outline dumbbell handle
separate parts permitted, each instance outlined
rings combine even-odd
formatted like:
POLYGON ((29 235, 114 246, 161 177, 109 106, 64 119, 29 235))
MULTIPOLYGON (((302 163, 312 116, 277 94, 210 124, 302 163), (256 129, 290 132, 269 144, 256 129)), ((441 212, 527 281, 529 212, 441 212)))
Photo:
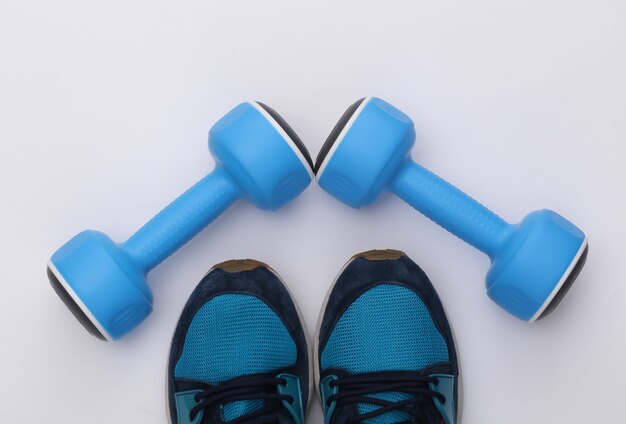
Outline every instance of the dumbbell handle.
POLYGON ((487 208, 455 187, 425 168, 410 160, 403 165, 391 184, 391 191, 422 213, 438 224, 466 242, 492 257, 497 253, 513 231, 513 227, 487 208))
POLYGON ((122 248, 137 265, 146 273, 163 261, 195 236, 238 199, 242 196, 242 192, 226 172, 222 168, 217 168, 193 186, 166 207, 149 221, 123 244, 122 248))

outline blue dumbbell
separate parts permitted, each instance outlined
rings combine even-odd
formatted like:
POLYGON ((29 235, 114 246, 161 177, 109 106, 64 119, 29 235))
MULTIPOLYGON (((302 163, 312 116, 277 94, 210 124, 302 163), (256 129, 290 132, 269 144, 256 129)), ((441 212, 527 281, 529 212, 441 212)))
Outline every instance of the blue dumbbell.
POLYGON ((316 161, 316 173, 319 184, 326 191, 355 209, 371 204, 387 188, 432 220, 490 257, 491 266, 486 278, 487 294, 499 305, 513 315, 525 321, 532 322, 549 314, 565 295, 585 263, 588 247, 586 235, 573 224, 553 211, 541 210, 530 213, 520 224, 511 225, 479 203, 412 160, 409 154, 416 138, 413 121, 393 106, 378 98, 366 98, 358 101, 349 108, 332 131, 316 161))
POLYGON ((218 121, 209 131, 209 148, 216 161, 215 169, 169 205, 125 242, 118 245, 103 233, 89 230, 80 233, 55 252, 49 261, 47 273, 52 286, 68 307, 91 334, 103 340, 115 340, 127 334, 146 318, 152 310, 153 295, 146 281, 147 273, 190 240, 238 199, 245 198, 261 209, 276 210, 297 196, 309 185, 313 177, 312 160, 298 136, 274 110, 259 102, 247 102, 236 107, 218 121))

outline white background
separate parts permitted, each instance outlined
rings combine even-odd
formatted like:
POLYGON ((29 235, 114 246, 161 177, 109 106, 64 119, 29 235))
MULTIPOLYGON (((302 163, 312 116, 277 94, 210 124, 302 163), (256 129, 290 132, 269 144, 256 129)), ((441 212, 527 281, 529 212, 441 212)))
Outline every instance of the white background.
MULTIPOLYGON (((1 190, 0 297, 0 423, 165 423, 163 376, 171 335, 182 306, 199 279, 214 263, 233 258, 255 258, 271 264, 292 287, 312 332, 326 290, 343 263, 354 253, 373 248, 401 248, 426 270, 438 290, 458 338, 465 384, 464 423, 618 423, 625 419, 626 335, 625 261, 626 218, 626 5, 623 0, 461 1, 210 1, 180 2, 123 0, 106 2, 2 0, 0 7, 0 186, 1 190), (50 289, 45 273, 46 260, 55 249, 83 228, 99 229, 121 242, 169 201, 213 168, 205 141, 209 127, 230 108, 247 99, 259 99, 278 109, 316 155, 331 128, 350 103, 367 94, 383 97, 415 119, 418 138, 413 157, 514 222, 532 210, 547 207, 559 211, 587 232, 591 244, 587 266, 559 309, 546 320, 529 326, 504 313, 486 297, 483 280, 489 264, 485 256, 465 245, 389 194, 367 210, 351 210, 314 185, 278 213, 263 212, 242 201, 149 276, 155 295, 155 311, 141 327, 121 342, 109 345, 87 335, 50 289)), ((314 402, 308 423, 322 423, 318 404, 314 402)))

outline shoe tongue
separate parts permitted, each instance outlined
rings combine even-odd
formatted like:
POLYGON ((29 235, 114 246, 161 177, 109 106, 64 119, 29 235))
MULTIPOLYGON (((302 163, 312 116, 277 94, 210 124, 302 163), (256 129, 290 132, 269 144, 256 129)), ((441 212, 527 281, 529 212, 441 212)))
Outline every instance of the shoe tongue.
MULTIPOLYGON (((225 423, 227 423, 240 417, 266 407, 265 402, 260 400, 252 400, 248 401, 235 401, 222 405, 222 416, 225 423)), ((273 411, 279 424, 285 424, 293 422, 292 418, 287 411, 287 410, 282 407, 279 402, 271 401, 267 404, 272 406, 272 408, 277 408, 277 410, 273 411)))
MULTIPOLYGON (((222 418, 225 423, 232 421, 244 415, 252 413, 265 407, 265 402, 260 399, 256 399, 252 400, 245 400, 229 402, 225 404, 219 405, 219 410, 215 411, 218 407, 214 407, 213 412, 205 414, 205 418, 201 422, 204 424, 206 419, 216 414, 222 418)), ((175 380, 176 387, 176 391, 180 392, 192 389, 196 387, 193 380, 183 380, 175 380)), ((205 381, 197 381, 202 383, 211 384, 205 381)))
MULTIPOLYGON (((394 410, 373 418, 363 421, 364 424, 388 424, 411 423, 415 420, 414 416, 400 410, 394 410)), ((416 401, 427 419, 427 424, 441 424, 442 418, 431 399, 421 396, 417 396, 416 401)), ((410 394, 398 392, 384 392, 367 396, 392 402, 398 402, 416 397, 410 394)), ((357 410, 359 414, 365 414, 374 411, 381 407, 378 405, 363 403, 357 403, 357 410)))
POLYGON ((249 414, 263 408, 264 404, 263 400, 244 400, 238 401, 230 402, 226 404, 222 405, 222 413, 224 421, 227 422, 234 420, 244 415, 249 414))
MULTIPOLYGON (((391 402, 398 402, 410 399, 415 399, 415 402, 427 419, 427 424, 442 424, 443 418, 434 403, 432 397, 428 396, 411 394, 412 393, 390 391, 391 392, 374 393, 366 396, 391 402)), ((393 410, 379 416, 362 421, 365 424, 393 424, 410 423, 415 422, 415 417, 401 410, 393 410)), ((365 403, 357 403, 356 406, 358 414, 364 414, 372 412, 380 408, 380 405, 365 403)), ((436 365, 423 370, 424 375, 431 375, 437 373, 449 373, 449 365, 436 365)), ((409 406, 414 408, 414 405, 409 406)))
MULTIPOLYGON (((364 424, 389 424, 396 423, 411 422, 412 418, 411 415, 401 411, 392 411, 364 421, 364 424)), ((370 397, 391 402, 397 402, 406 400, 412 398, 412 395, 406 393, 396 392, 384 392, 368 395, 370 397)), ((374 411, 380 408, 380 405, 365 403, 357 403, 357 410, 359 414, 366 414, 374 411)))

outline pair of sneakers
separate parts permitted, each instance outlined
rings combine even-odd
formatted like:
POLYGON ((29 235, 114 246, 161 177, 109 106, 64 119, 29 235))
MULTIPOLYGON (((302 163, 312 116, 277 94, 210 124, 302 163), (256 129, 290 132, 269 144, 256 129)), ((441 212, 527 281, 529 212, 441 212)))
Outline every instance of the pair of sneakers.
POLYGON ((312 350, 306 327, 296 303, 276 272, 265 264, 252 260, 233 260, 217 265, 204 277, 187 302, 174 334, 168 362, 167 395, 169 418, 173 424, 233 424, 303 424, 316 386, 321 401, 325 424, 361 423, 372 424, 404 423, 457 424, 459 381, 458 362, 451 329, 438 295, 424 272, 401 251, 379 250, 357 254, 345 265, 330 290, 322 308, 312 350))

